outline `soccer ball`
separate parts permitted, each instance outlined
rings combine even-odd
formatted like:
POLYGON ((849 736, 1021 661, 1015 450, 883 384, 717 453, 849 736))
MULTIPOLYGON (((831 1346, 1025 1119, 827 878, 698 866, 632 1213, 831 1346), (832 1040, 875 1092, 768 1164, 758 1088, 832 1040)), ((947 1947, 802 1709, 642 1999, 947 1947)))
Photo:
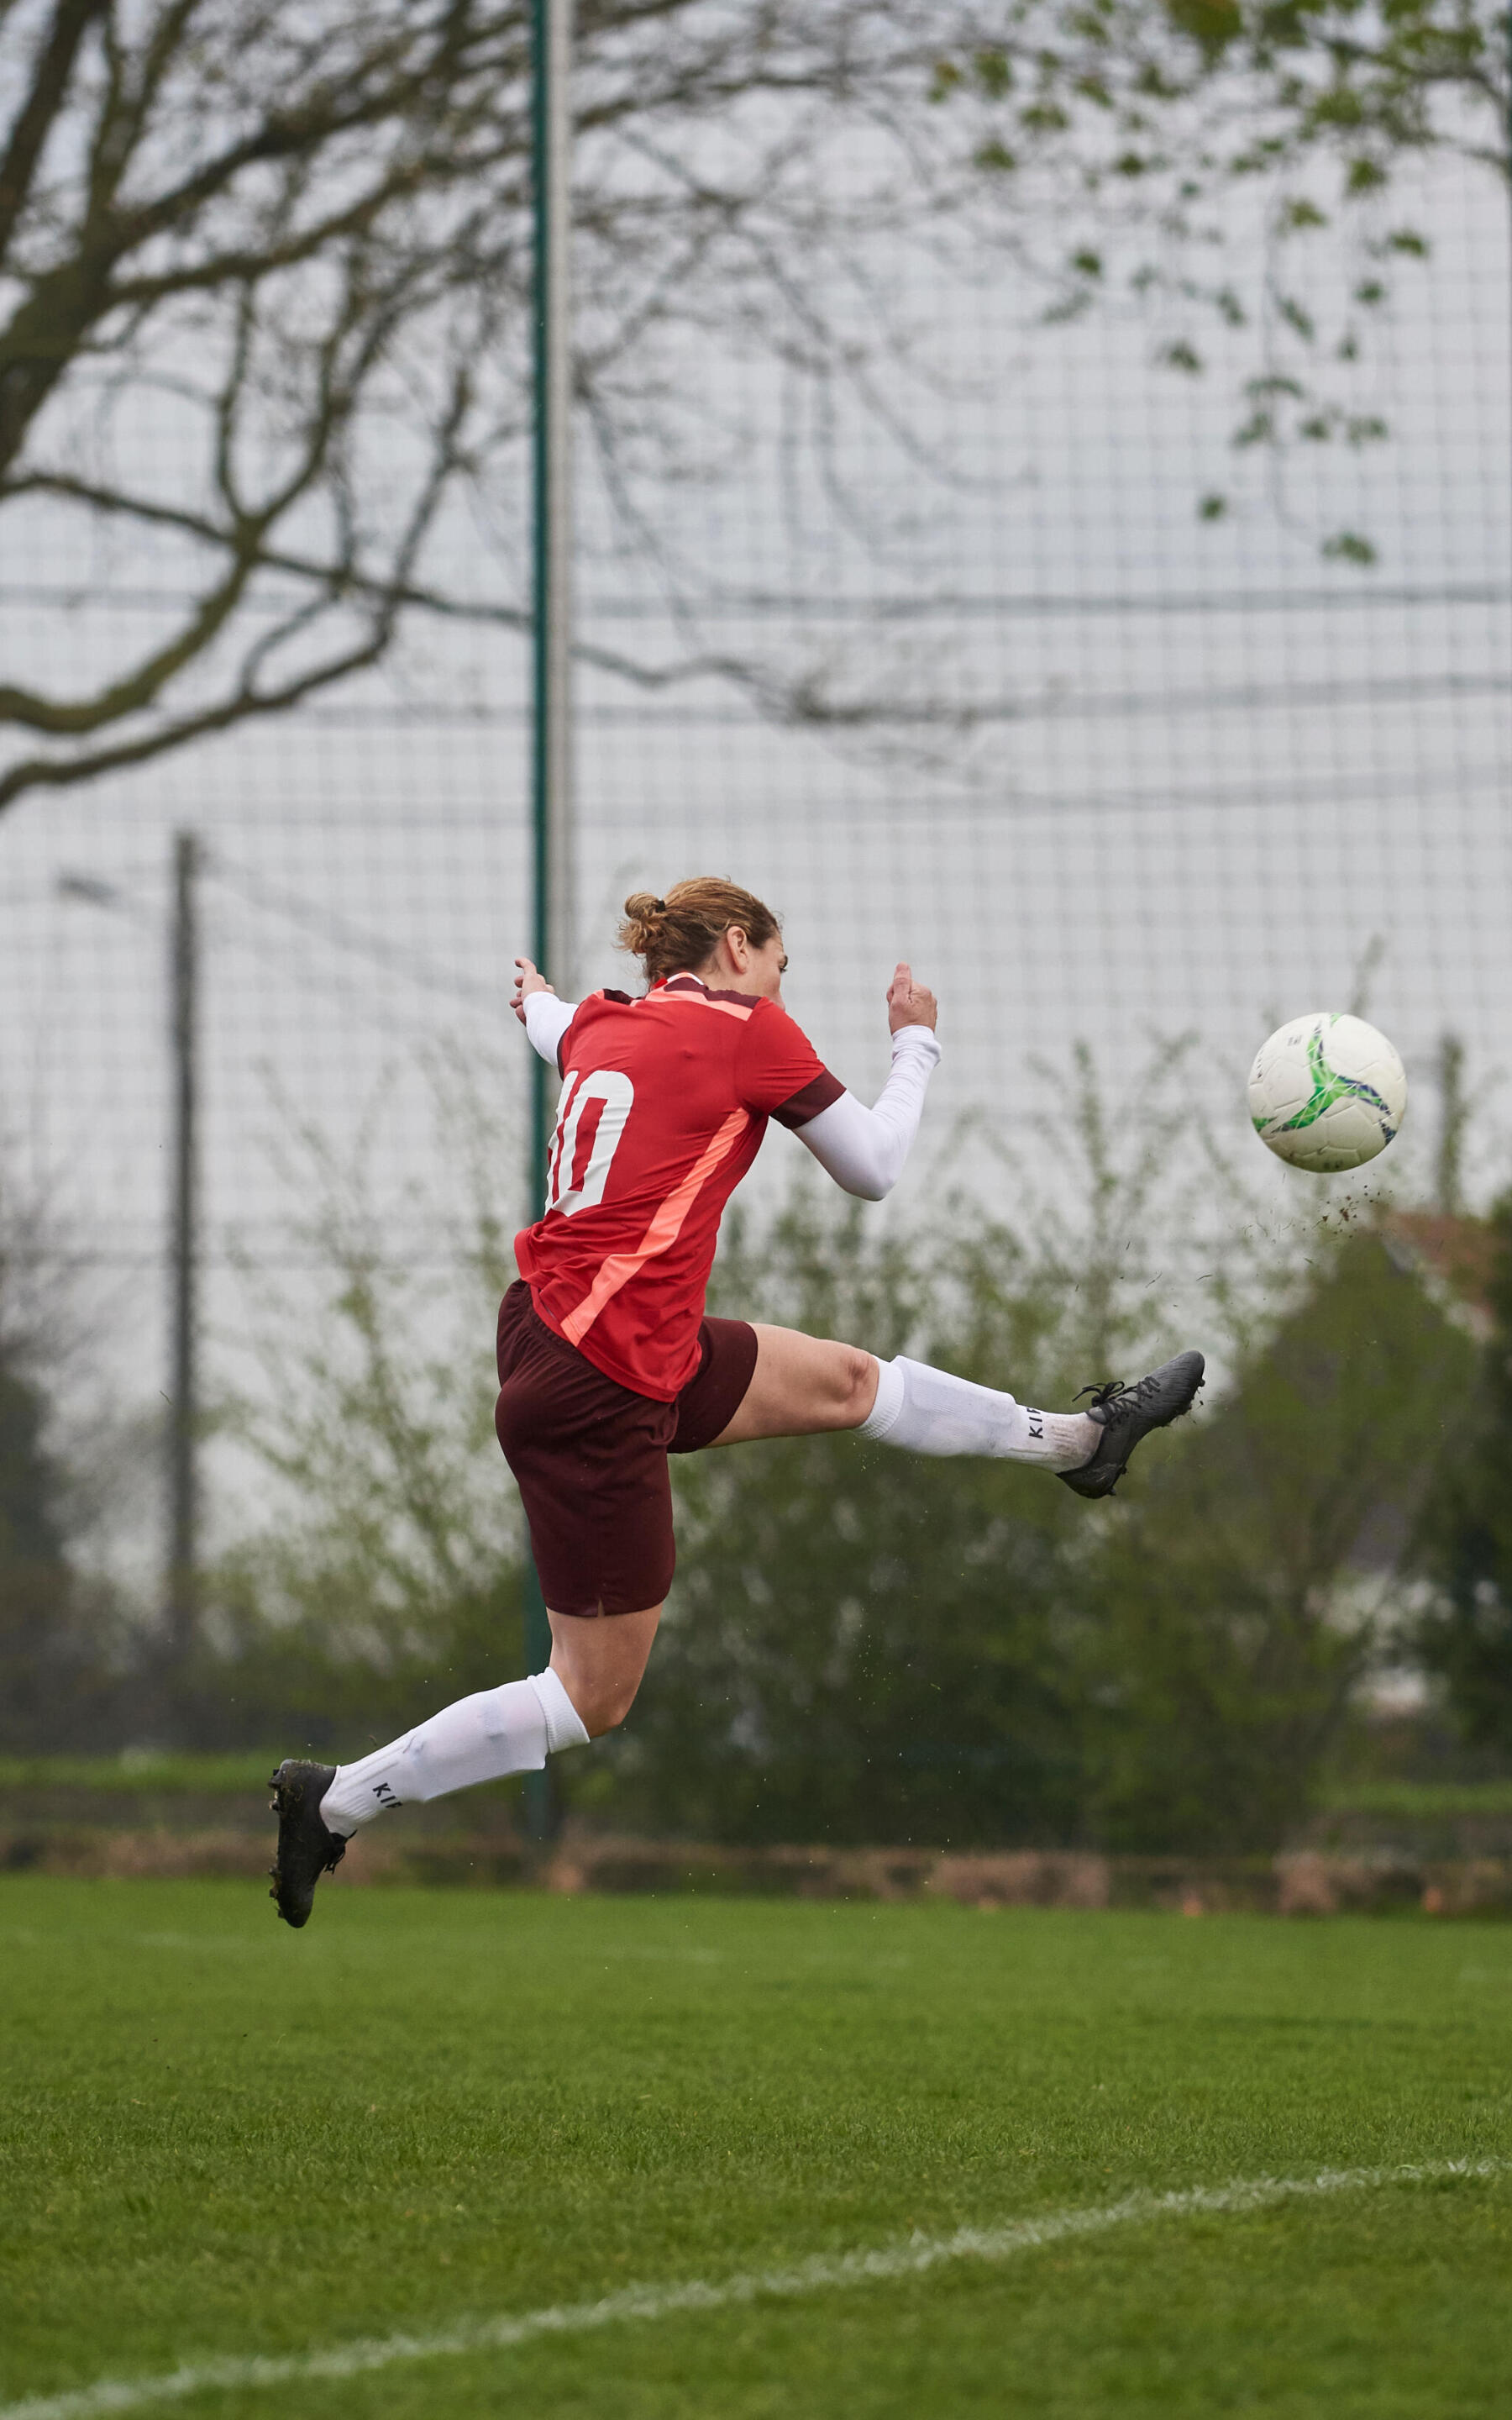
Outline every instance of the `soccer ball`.
POLYGON ((1270 1150, 1290 1165, 1318 1174, 1351 1170, 1375 1157, 1396 1137, 1405 1111, 1408 1086, 1402 1062, 1393 1045, 1373 1027, 1353 1015, 1321 1012, 1296 1018, 1271 1035, 1257 1054, 1248 1081, 1249 1109, 1256 1132, 1270 1150))

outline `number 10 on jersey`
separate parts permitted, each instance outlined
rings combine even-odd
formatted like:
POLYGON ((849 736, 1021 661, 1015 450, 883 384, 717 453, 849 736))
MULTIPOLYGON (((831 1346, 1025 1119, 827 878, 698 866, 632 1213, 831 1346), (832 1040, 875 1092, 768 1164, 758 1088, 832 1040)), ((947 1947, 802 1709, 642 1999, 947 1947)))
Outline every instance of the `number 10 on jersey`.
POLYGON ((598 1203, 603 1198, 612 1163, 635 1100, 631 1078, 618 1070, 596 1070, 585 1074, 569 1070, 559 1098, 555 1128, 548 1153, 546 1211, 570 1216, 598 1203), (600 1112, 592 1133, 586 1164, 575 1183, 584 1114, 597 1104, 600 1112))

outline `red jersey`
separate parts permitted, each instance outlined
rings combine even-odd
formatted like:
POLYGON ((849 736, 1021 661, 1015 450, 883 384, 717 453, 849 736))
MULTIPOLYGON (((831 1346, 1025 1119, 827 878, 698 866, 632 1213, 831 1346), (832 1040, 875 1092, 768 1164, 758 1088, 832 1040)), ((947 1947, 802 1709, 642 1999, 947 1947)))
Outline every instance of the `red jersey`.
POLYGON ((670 1403, 696 1371, 706 1286, 724 1204, 755 1158, 769 1115, 795 1128, 838 1098, 843 1089, 779 1004, 742 993, 711 990, 691 974, 678 974, 637 1001, 616 990, 593 994, 579 1005, 558 1048, 563 1085, 548 1158, 547 1214, 515 1239, 517 1261, 541 1319, 606 1374, 640 1394, 670 1403))

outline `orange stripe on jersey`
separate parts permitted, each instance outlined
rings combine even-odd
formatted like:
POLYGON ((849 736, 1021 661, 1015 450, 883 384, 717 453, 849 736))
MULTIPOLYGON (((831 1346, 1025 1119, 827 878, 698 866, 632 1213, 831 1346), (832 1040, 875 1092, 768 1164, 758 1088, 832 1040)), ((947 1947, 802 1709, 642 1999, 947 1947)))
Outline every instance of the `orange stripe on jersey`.
POLYGON ((681 991, 674 992, 664 985, 658 992, 646 995, 646 1000, 667 1000, 700 1006, 735 1018, 740 1021, 748 1021, 753 1013, 753 1009, 740 1007, 727 1001, 713 1000, 697 993, 681 991))
POLYGON ((688 1173, 657 1208, 635 1250, 610 1255, 601 1266, 589 1293, 570 1315, 562 1321, 560 1332, 568 1342, 577 1346, 607 1304, 648 1261, 668 1250, 676 1240, 699 1191, 726 1157, 749 1124, 749 1114, 739 1108, 726 1118, 688 1173))

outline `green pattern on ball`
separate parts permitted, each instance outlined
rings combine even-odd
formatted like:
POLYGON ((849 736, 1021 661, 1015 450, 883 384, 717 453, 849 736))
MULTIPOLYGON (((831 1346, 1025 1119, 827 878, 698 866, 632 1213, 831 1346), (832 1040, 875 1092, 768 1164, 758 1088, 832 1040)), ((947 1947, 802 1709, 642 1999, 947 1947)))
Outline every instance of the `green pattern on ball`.
POLYGON ((1364 1080, 1348 1078, 1330 1067, 1324 1055, 1322 1028, 1318 1027, 1309 1037, 1307 1047, 1308 1065, 1313 1086, 1310 1097, 1298 1112, 1274 1130, 1280 1132, 1291 1132, 1310 1126, 1340 1100, 1351 1097, 1365 1101, 1381 1114, 1388 1141, 1396 1132, 1386 1102, 1376 1089, 1364 1080))

